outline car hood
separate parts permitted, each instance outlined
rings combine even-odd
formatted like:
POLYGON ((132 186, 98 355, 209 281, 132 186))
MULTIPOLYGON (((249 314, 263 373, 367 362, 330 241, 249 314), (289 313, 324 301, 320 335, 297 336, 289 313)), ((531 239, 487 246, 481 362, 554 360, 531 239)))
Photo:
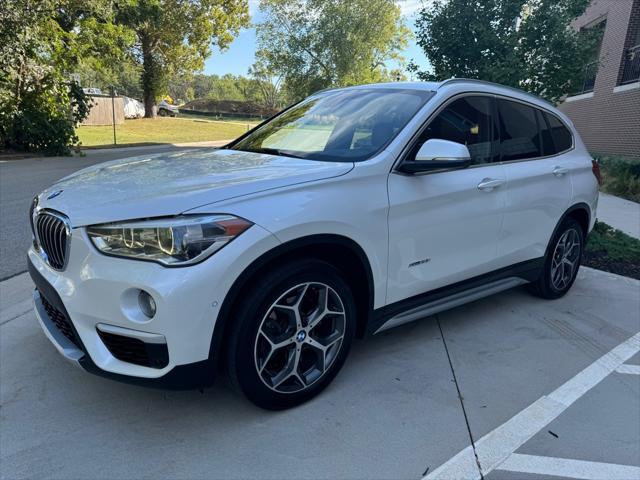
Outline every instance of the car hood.
POLYGON ((39 195, 38 200, 41 207, 55 210, 67 215, 73 227, 124 220, 162 216, 176 215, 197 207, 241 196, 301 183, 320 180, 346 174, 353 168, 353 163, 325 162, 230 150, 201 149, 175 153, 164 153, 140 156, 108 162, 83 169, 57 182, 39 195))

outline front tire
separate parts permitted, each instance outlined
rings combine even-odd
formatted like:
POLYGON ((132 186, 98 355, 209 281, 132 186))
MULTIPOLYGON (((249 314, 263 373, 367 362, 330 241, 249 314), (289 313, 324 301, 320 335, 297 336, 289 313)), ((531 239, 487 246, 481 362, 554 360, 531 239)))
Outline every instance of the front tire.
POLYGON ((316 396, 334 379, 347 357, 355 330, 356 310, 352 292, 336 268, 329 264, 318 260, 304 260, 285 265, 259 278, 248 291, 248 295, 231 317, 234 322, 228 353, 227 365, 231 381, 251 402, 264 409, 279 410, 298 405, 316 396))
POLYGON ((581 262, 586 234, 580 225, 575 219, 570 217, 563 221, 551 241, 545 258, 544 269, 539 279, 532 284, 533 292, 540 297, 548 299, 556 299, 565 295, 571 288, 576 278, 581 262))

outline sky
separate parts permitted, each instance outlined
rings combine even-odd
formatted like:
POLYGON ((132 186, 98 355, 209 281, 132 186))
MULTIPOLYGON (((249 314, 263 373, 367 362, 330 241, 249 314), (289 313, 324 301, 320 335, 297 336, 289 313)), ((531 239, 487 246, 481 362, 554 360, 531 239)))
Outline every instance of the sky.
MULTIPOLYGON (((204 73, 222 75, 229 73, 236 75, 246 75, 250 66, 253 65, 256 45, 256 33, 255 28, 248 28, 243 30, 226 51, 221 52, 215 48, 212 56, 206 61, 204 73)), ((422 4, 422 0, 396 0, 406 18, 409 29, 414 30, 414 23, 416 15, 422 4)), ((429 63, 421 50, 412 39, 403 54, 407 62, 412 59, 423 68, 429 63)), ((258 8, 259 0, 249 0, 249 9, 252 23, 260 23, 260 13, 258 8)), ((387 66, 391 68, 396 66, 395 62, 389 62, 387 66)))

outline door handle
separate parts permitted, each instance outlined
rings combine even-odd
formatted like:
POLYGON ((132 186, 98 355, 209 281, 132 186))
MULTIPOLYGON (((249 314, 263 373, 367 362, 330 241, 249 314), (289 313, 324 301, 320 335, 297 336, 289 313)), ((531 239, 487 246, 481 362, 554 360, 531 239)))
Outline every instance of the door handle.
POLYGON ((498 187, 499 187, 505 183, 505 181, 501 179, 484 178, 477 186, 478 190, 489 192, 498 187))
POLYGON ((553 171, 552 173, 557 177, 561 177, 569 172, 570 171, 566 168, 558 166, 556 166, 553 171))

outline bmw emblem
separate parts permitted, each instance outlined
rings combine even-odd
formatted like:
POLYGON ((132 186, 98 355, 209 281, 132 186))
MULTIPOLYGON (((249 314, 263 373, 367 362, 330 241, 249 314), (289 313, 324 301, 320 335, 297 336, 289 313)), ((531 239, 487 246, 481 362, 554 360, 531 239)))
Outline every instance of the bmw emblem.
POLYGON ((54 198, 60 195, 63 191, 64 190, 58 190, 50 194, 47 198, 49 200, 54 198))

